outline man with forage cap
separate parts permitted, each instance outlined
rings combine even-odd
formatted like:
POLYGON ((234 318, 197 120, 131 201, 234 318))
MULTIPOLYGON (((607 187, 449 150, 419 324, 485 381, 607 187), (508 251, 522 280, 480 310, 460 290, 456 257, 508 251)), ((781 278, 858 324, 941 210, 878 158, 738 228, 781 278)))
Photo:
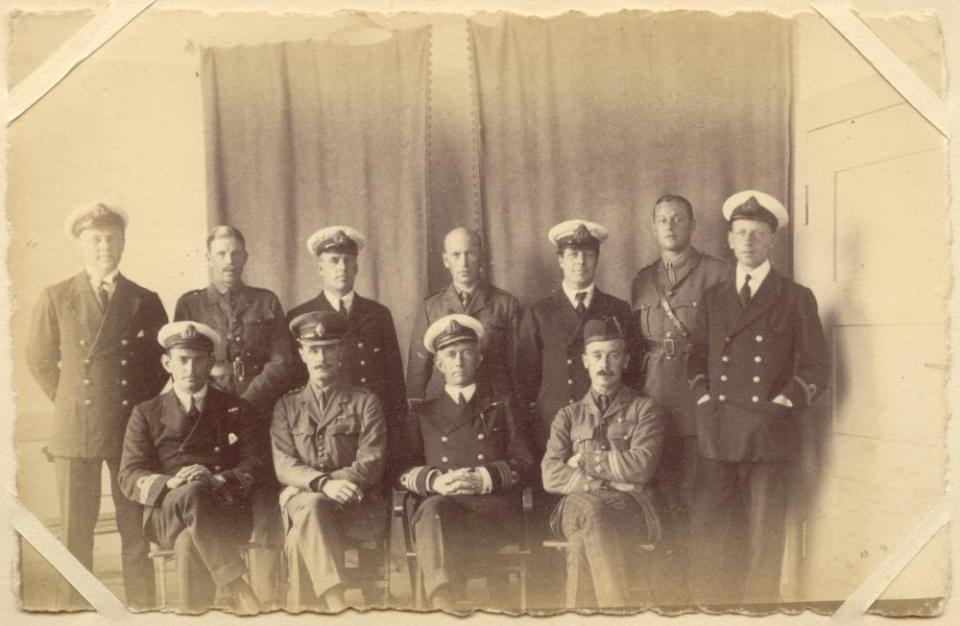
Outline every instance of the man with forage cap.
MULTIPOLYGON (((478 349, 486 330, 479 321, 467 315, 451 314, 432 322, 422 339, 423 347, 433 355, 435 365, 446 381, 443 395, 414 406, 408 425, 405 449, 408 467, 400 477, 400 487, 417 495, 411 518, 417 549, 418 562, 423 571, 425 591, 434 608, 452 611, 465 586, 464 571, 469 563, 483 558, 514 537, 521 527, 521 486, 533 462, 516 420, 507 395, 495 396, 490 382, 480 383, 475 376, 483 357, 478 349)), ((491 596, 502 597, 503 590, 491 596)))
POLYGON ((480 343, 480 351, 483 356, 476 373, 478 382, 490 382, 497 396, 512 393, 513 384, 512 367, 520 319, 520 305, 515 297, 484 280, 482 276, 483 250, 479 233, 460 225, 446 234, 443 245, 443 262, 451 276, 451 283, 442 290, 427 297, 418 307, 407 364, 407 397, 413 399, 430 399, 443 395, 444 377, 434 369, 434 354, 422 346, 422 339, 428 327, 438 319, 451 314, 465 314, 476 318, 484 326, 484 336, 480 343))
POLYGON ((162 365, 173 379, 172 389, 135 407, 126 430, 118 480, 126 496, 144 506, 143 528, 147 536, 163 548, 175 550, 179 602, 184 611, 199 612, 226 600, 239 613, 255 613, 261 609, 256 597, 243 578, 247 570, 237 548, 248 537, 252 521, 250 494, 268 470, 266 434, 262 418, 251 404, 207 384, 221 338, 213 329, 199 322, 173 322, 162 327, 156 339, 163 348, 162 365))
POLYGON ((294 317, 289 327, 299 346, 299 354, 308 371, 309 380, 304 387, 288 393, 275 405, 271 430, 274 466, 281 485, 280 503, 287 532, 285 544, 293 604, 298 605, 303 594, 321 599, 328 611, 336 612, 346 608, 343 584, 345 538, 369 540, 381 537, 387 530, 387 512, 381 486, 386 446, 385 418, 380 402, 374 393, 352 384, 342 376, 344 340, 349 330, 347 319, 333 311, 311 311, 294 317))
MULTIPOLYGON (((323 280, 323 289, 318 296, 292 309, 287 315, 288 322, 307 312, 316 311, 334 311, 347 320, 342 339, 342 366, 339 376, 344 382, 367 389, 375 394, 381 403, 386 421, 388 450, 385 471, 391 480, 395 473, 391 464, 398 458, 397 444, 400 434, 400 426, 406 414, 407 405, 399 343, 390 309, 380 303, 361 296, 353 290, 358 270, 358 255, 366 243, 365 236, 349 226, 330 226, 316 232, 308 238, 307 249, 317 257, 318 270, 323 280)), ((301 366, 294 376, 295 388, 307 381, 307 370, 301 366)))
POLYGON ((641 375, 639 388, 643 394, 657 401, 664 411, 666 436, 663 454, 654 483, 662 499, 664 520, 664 536, 654 556, 656 575, 653 583, 656 600, 663 603, 678 603, 686 600, 685 585, 687 566, 689 514, 697 456, 696 427, 694 417, 694 403, 686 378, 687 359, 690 349, 690 338, 696 329, 697 312, 705 290, 723 279, 729 271, 728 263, 697 251, 690 240, 697 224, 690 201, 681 196, 668 194, 659 198, 654 205, 651 222, 660 250, 659 258, 638 272, 632 283, 631 300, 639 341, 643 346, 643 357, 637 368, 641 375))
POLYGON ((694 398, 699 452, 691 527, 692 553, 698 556, 691 564, 691 591, 700 602, 777 602, 784 545, 784 522, 788 492, 787 475, 791 461, 798 456, 803 412, 827 384, 829 363, 825 339, 813 293, 773 270, 769 260, 778 229, 786 225, 789 217, 783 205, 770 195, 750 189, 733 195, 723 204, 723 214, 729 223, 728 243, 738 261, 734 273, 705 292, 688 365, 689 379, 694 398), (745 537, 746 547, 733 540, 745 537))
POLYGON ((659 518, 647 485, 654 475, 661 453, 664 433, 661 410, 652 400, 638 394, 623 384, 622 374, 630 359, 623 330, 615 317, 602 320, 592 319, 584 323, 581 362, 590 375, 591 387, 579 402, 562 407, 552 422, 550 438, 541 464, 544 489, 563 496, 553 511, 550 524, 555 533, 568 541, 566 587, 566 608, 580 608, 591 605, 585 581, 592 578, 596 607, 624 607, 638 604, 629 594, 628 582, 641 572, 628 572, 627 555, 636 542, 656 542, 660 535, 659 518))
MULTIPOLYGON (((53 434, 48 448, 54 457, 60 513, 60 536, 67 549, 90 570, 93 565, 94 530, 99 514, 102 463, 107 462, 120 539, 126 604, 140 609, 154 605, 153 571, 147 555, 149 546, 141 531, 141 506, 123 497, 117 483, 124 429, 134 405, 159 393, 166 377, 160 363, 161 348, 153 340, 168 317, 158 296, 120 274, 119 265, 125 245, 126 213, 115 207, 98 202, 78 206, 65 220, 66 235, 77 243, 85 268, 78 274, 45 290, 35 306, 27 344, 27 359, 31 373, 54 405, 53 434)), ((64 581, 57 590, 60 608, 77 608, 84 605, 83 599, 64 581)))
MULTIPOLYGON (((218 360, 212 373, 216 386, 254 404, 262 415, 269 416, 276 401, 287 389, 294 356, 284 313, 277 296, 269 290, 247 285, 243 279, 243 271, 248 259, 244 235, 235 227, 222 225, 212 228, 207 238, 207 262, 210 272, 210 283, 206 288, 189 291, 177 301, 174 320, 193 320, 209 325, 224 339, 222 352, 215 355, 218 360)), ((279 602, 278 589, 279 552, 282 547, 282 527, 277 501, 279 487, 275 480, 267 479, 253 495, 254 525, 250 543, 260 546, 249 551, 251 583, 263 605, 275 605, 279 602)))

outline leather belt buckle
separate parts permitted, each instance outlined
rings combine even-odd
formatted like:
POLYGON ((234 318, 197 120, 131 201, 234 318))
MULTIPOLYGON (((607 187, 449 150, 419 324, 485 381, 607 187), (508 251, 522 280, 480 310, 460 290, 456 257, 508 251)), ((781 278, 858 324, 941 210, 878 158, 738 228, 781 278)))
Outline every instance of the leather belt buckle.
POLYGON ((663 342, 663 350, 665 355, 670 356, 674 356, 676 353, 676 348, 674 339, 666 338, 663 342))

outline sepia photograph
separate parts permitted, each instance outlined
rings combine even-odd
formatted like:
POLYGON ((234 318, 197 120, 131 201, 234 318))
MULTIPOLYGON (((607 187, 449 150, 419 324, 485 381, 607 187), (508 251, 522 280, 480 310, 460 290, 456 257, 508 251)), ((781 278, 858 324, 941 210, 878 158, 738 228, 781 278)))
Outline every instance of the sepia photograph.
POLYGON ((949 469, 951 245, 948 70, 946 4, 784 3, 776 12, 757 2, 625 3, 608 9, 404 3, 287 4, 24 0, 7 3, 6 206, 10 383, 12 582, 5 593, 15 615, 235 615, 336 614, 377 609, 353 619, 383 620, 414 611, 492 617, 646 613, 922 617, 942 616, 951 596, 949 469))

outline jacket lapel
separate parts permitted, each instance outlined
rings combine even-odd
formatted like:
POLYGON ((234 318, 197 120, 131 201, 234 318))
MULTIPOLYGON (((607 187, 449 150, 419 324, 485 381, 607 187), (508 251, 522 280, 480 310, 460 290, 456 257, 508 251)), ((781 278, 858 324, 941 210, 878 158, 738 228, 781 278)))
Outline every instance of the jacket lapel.
POLYGON ((184 433, 191 425, 187 424, 186 414, 179 402, 172 388, 163 394, 161 401, 163 405, 160 421, 167 429, 178 435, 184 433))
POLYGON ((95 298, 86 272, 81 272, 72 280, 71 289, 70 306, 83 333, 83 337, 88 343, 88 353, 92 350, 96 339, 102 326, 104 315, 95 298))
POLYGON ((608 406, 604 415, 612 415, 619 411, 626 404, 632 399, 633 394, 629 387, 622 385, 616 396, 608 406))
POLYGON ((369 307, 368 305, 370 301, 360 296, 354 292, 353 304, 349 311, 348 320, 348 327, 351 331, 362 326, 369 314, 369 307))
POLYGON ((210 283, 206 290, 206 305, 208 313, 217 321, 217 325, 221 328, 229 328, 230 326, 228 318, 220 304, 221 296, 214 285, 210 283))
POLYGON ((567 344, 570 345, 574 343, 578 337, 582 322, 580 317, 567 298, 561 287, 558 287, 554 296, 554 306, 563 332, 567 337, 567 344))
POLYGON ((783 280, 772 268, 757 292, 749 301, 747 307, 743 309, 730 331, 730 335, 735 335, 761 317, 773 307, 779 299, 783 280))
MULTIPOLYGON (((490 295, 489 290, 485 284, 482 283, 477 286, 467 304, 465 312, 467 314, 475 317, 487 304, 490 295)), ((453 289, 452 284, 450 289, 453 289)))
POLYGON ((699 266, 702 258, 701 254, 695 249, 691 249, 687 261, 680 270, 679 274, 675 276, 675 282, 673 286, 673 290, 679 288, 686 278, 690 276, 694 270, 699 266))
POLYGON ((141 302, 140 296, 133 287, 131 283, 121 275, 117 275, 116 284, 113 296, 111 297, 101 325, 94 341, 94 350, 104 346, 114 344, 126 335, 131 323, 137 316, 141 302))

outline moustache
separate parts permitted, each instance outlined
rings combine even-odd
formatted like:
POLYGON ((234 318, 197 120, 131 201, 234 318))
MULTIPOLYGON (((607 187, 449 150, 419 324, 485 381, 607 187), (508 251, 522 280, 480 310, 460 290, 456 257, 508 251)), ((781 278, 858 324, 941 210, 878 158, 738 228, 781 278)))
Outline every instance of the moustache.
POLYGON ((612 371, 604 369, 597 370, 597 374, 603 376, 611 376, 613 375, 612 371))

